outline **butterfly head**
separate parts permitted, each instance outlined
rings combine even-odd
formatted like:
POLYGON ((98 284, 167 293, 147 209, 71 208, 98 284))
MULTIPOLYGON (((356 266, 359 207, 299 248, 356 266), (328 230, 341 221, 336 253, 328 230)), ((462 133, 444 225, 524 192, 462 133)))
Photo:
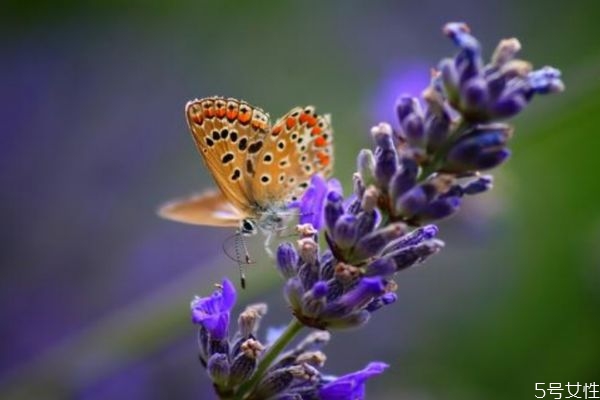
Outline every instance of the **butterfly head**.
POLYGON ((252 219, 246 219, 248 218, 244 219, 240 222, 239 233, 243 236, 254 236, 258 232, 257 225, 252 219))

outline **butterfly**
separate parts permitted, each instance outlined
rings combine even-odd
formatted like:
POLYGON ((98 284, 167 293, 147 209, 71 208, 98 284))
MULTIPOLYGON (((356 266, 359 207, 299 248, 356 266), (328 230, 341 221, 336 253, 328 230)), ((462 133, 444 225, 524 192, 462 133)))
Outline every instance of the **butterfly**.
POLYGON ((332 132, 329 115, 318 115, 313 106, 295 107, 271 125, 269 115, 259 108, 233 98, 210 97, 189 101, 185 107, 186 119, 195 144, 219 190, 211 190, 184 199, 172 201, 160 208, 159 215, 170 220, 193 224, 222 227, 237 227, 240 234, 244 236, 255 235, 259 229, 268 236, 264 246, 271 256, 269 245, 272 235, 283 228, 290 213, 286 208, 292 202, 297 201, 309 184, 310 178, 318 173, 326 177, 332 173, 333 159, 332 132))

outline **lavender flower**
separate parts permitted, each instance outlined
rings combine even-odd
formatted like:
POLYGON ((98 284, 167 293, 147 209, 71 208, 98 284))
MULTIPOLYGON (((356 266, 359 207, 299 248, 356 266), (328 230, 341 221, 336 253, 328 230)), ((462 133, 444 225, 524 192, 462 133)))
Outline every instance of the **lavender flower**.
POLYGON ((506 161, 510 155, 507 144, 513 133, 512 127, 498 121, 515 115, 523 110, 536 94, 547 94, 562 91, 564 87, 558 69, 547 67, 534 71, 529 63, 515 58, 521 44, 515 39, 507 39, 500 42, 489 64, 484 65, 479 43, 464 23, 448 23, 443 31, 461 49, 456 56, 442 61, 429 86, 423 93, 423 108, 417 98, 402 96, 395 105, 401 129, 395 132, 389 124, 383 122, 371 130, 376 144, 375 151, 363 150, 358 159, 358 180, 361 187, 374 186, 378 193, 377 206, 384 219, 394 222, 403 222, 413 227, 447 217, 458 211, 464 195, 474 195, 490 189, 492 181, 490 176, 481 177, 480 171, 493 169, 506 161))
POLYGON ((268 353, 273 348, 283 350, 280 340, 289 337, 291 332, 297 331, 301 325, 292 325, 293 329, 282 333, 279 340, 273 343, 263 344, 256 338, 260 320, 266 313, 268 307, 264 304, 249 305, 238 317, 238 330, 231 339, 227 336, 229 321, 229 314, 235 302, 236 294, 233 284, 225 278, 210 297, 196 297, 192 303, 192 321, 200 326, 199 334, 200 358, 217 393, 222 398, 261 399, 341 399, 344 394, 352 394, 353 398, 360 399, 364 398, 364 384, 367 379, 381 373, 388 366, 378 362, 369 364, 366 369, 337 378, 322 375, 319 370, 325 364, 326 356, 320 349, 329 342, 330 336, 328 332, 317 331, 308 335, 298 345, 283 353, 268 353))
POLYGON ((196 297, 191 301, 192 317, 192 321, 196 324, 201 325, 212 340, 221 340, 227 336, 230 314, 231 309, 235 303, 236 299, 236 294, 235 289, 229 280, 224 279, 219 290, 214 292, 211 297, 203 298, 196 297))
POLYGON ((479 43, 465 23, 448 23, 444 28, 444 33, 461 49, 454 59, 444 59, 439 65, 441 85, 450 104, 466 119, 473 122, 488 122, 495 119, 511 117, 521 112, 535 94, 546 94, 563 91, 565 87, 560 79, 560 71, 551 67, 546 67, 534 71, 528 62, 513 58, 521 47, 520 42, 514 38, 501 41, 494 53, 490 64, 483 65, 479 43))
MULTIPOLYGON (((380 227, 380 219, 375 208, 377 197, 374 189, 358 190, 354 197, 347 201, 334 189, 330 190, 321 177, 313 179, 311 194, 307 202, 312 208, 310 212, 314 215, 322 214, 325 221, 325 237, 330 248, 321 255, 316 240, 317 231, 310 225, 302 225, 298 228, 302 236, 295 246, 290 243, 282 243, 277 250, 277 263, 279 271, 287 281, 284 289, 286 298, 292 309, 295 317, 304 325, 319 329, 330 329, 356 327, 365 324, 373 312, 395 301, 395 284, 392 277, 396 272, 423 261, 443 247, 444 243, 434 238, 438 230, 433 224, 411 232, 403 222, 380 227), (328 193, 318 193, 318 197, 325 199, 323 204, 311 200, 319 190, 328 193)), ((303 204, 304 209, 309 209, 309 205, 303 204)), ((305 202, 306 196, 301 199, 301 204, 305 202)))
POLYGON ((438 227, 430 223, 455 214, 467 196, 477 195, 492 189, 493 177, 480 172, 500 166, 510 155, 507 144, 513 133, 512 127, 498 121, 520 113, 536 94, 554 93, 565 89, 558 70, 548 66, 534 71, 529 63, 514 58, 521 46, 515 38, 501 41, 488 64, 484 64, 479 43, 464 23, 449 23, 443 31, 460 49, 456 56, 442 61, 422 95, 423 101, 405 95, 398 100, 396 108, 400 129, 395 131, 389 123, 381 123, 370 130, 376 147, 362 150, 357 157, 357 170, 353 177, 353 193, 345 199, 339 182, 315 175, 301 199, 287 206, 299 209, 298 242, 279 244, 275 263, 284 280, 284 296, 293 313, 292 321, 275 341, 262 343, 258 338, 258 323, 267 310, 265 303, 248 306, 239 316, 237 332, 230 338, 229 331, 230 314, 236 299, 234 286, 226 278, 210 297, 192 300, 192 321, 199 325, 200 359, 221 399, 259 400, 264 399, 314 400, 365 399, 365 381, 383 372, 387 365, 379 362, 370 363, 365 369, 337 378, 321 375, 326 356, 321 350, 334 330, 365 325, 373 313, 397 301, 395 277, 399 271, 420 263, 443 248, 444 243, 437 239, 438 227), (295 347, 286 349, 294 337, 305 327, 316 329, 295 347), (327 244, 325 250, 319 247, 319 238, 327 244))

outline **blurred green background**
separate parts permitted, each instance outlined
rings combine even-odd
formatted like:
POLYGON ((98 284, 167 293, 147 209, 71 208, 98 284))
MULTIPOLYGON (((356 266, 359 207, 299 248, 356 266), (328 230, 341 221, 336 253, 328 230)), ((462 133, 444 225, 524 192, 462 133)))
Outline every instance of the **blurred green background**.
MULTIPOLYGON (((392 121, 394 98, 405 91, 417 94, 427 82, 430 67, 456 50, 440 31, 445 21, 467 21, 489 56, 500 38, 517 36, 523 44, 521 56, 539 67, 548 64, 561 68, 568 91, 558 96, 539 98, 515 121, 514 157, 497 171, 493 192, 467 202, 459 215, 439 226, 448 247, 426 265, 399 274, 399 302, 377 314, 364 329, 336 334, 327 349, 326 372, 341 375, 377 359, 391 364, 390 370, 367 386, 370 399, 534 399, 536 382, 600 383, 600 288, 599 135, 595 132, 600 124, 600 5, 597 1, 423 1, 415 2, 389 1, 270 1, 77 2, 5 1, 0 6, 0 103, 0 207, 2 219, 0 265, 0 399, 114 399, 213 398, 209 381, 196 358, 195 328, 189 323, 188 304, 193 294, 207 294, 224 275, 236 280, 237 270, 220 250, 228 230, 184 226, 157 219, 155 209, 164 200, 199 190, 212 184, 190 139, 183 116, 183 106, 188 99, 219 94, 245 99, 277 116, 296 105, 313 104, 332 115, 336 138, 336 174, 348 187, 358 149, 370 145, 369 127, 381 119, 392 121)), ((262 327, 284 325, 290 317, 281 295, 281 281, 262 252, 262 242, 255 240, 252 253, 260 262, 248 269, 249 289, 239 294, 237 311, 249 302, 268 301, 270 309, 262 327)))

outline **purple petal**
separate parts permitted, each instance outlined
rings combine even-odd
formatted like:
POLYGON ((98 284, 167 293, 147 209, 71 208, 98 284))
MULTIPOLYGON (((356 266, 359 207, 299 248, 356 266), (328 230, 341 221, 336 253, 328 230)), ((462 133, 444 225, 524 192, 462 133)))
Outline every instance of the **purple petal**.
POLYGON ((564 90, 564 85, 560 78, 561 73, 558 69, 547 66, 542 69, 530 72, 528 76, 528 80, 531 87, 536 93, 545 94, 559 92, 564 90))
POLYGON ((319 173, 312 176, 309 186, 302 197, 299 206, 300 210, 299 223, 302 224, 310 223, 315 229, 319 229, 321 225, 323 204, 327 191, 327 184, 324 178, 319 173))
POLYGON ((224 278, 222 282, 222 287, 221 296, 222 300, 221 307, 222 305, 221 311, 230 311, 233 307, 235 305, 237 296, 236 292, 235 287, 231 281, 226 278, 224 278))
POLYGON ((319 391, 319 398, 326 400, 344 400, 348 399, 357 400, 364 399, 365 393, 365 383, 367 379, 381 374, 388 366, 387 364, 379 362, 371 362, 364 369, 338 378, 324 385, 319 391))

